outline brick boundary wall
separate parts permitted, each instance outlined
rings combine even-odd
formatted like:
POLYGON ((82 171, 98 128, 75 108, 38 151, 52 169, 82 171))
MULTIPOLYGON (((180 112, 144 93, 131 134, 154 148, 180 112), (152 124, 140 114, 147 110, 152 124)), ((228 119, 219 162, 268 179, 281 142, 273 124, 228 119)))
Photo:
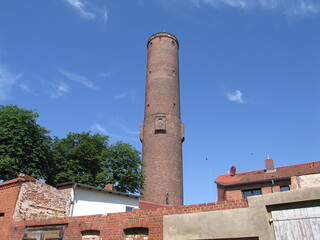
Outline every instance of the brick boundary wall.
POLYGON ((81 232, 88 230, 96 230, 100 231, 100 237, 104 240, 121 240, 125 239, 124 229, 130 228, 141 227, 149 228, 149 240, 159 240, 163 239, 163 216, 168 215, 215 211, 248 207, 248 203, 246 199, 242 199, 238 200, 235 200, 193 205, 160 208, 151 210, 136 210, 132 212, 114 213, 103 215, 95 215, 76 217, 67 217, 35 220, 29 221, 20 221, 12 222, 9 231, 8 240, 17 240, 22 239, 25 227, 34 226, 59 225, 67 225, 63 240, 79 240, 82 236, 81 232))

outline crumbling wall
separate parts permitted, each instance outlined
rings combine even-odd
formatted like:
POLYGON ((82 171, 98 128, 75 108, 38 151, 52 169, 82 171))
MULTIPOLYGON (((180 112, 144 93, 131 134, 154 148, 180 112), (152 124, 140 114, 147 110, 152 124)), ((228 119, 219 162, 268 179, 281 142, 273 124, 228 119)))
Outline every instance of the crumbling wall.
POLYGON ((320 187, 320 175, 319 173, 317 174, 304 175, 298 176, 294 176, 291 178, 292 184, 292 189, 303 189, 313 187, 320 187))
POLYGON ((28 220, 49 218, 56 217, 61 217, 68 216, 70 208, 71 200, 71 196, 65 192, 57 189, 51 186, 39 181, 34 181, 32 182, 25 182, 22 184, 19 196, 17 202, 13 218, 15 221, 28 220))

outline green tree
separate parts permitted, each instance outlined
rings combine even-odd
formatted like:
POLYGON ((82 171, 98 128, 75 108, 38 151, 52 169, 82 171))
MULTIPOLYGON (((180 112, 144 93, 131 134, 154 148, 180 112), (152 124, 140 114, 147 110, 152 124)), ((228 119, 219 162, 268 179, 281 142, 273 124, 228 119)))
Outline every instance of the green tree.
POLYGON ((104 159, 103 163, 104 170, 107 174, 108 182, 114 184, 116 190, 122 192, 129 192, 134 193, 139 192, 142 187, 144 181, 144 177, 141 168, 141 163, 140 152, 135 149, 129 144, 121 142, 117 142, 109 147, 105 153, 103 159, 104 159))
POLYGON ((89 132, 83 132, 81 133, 69 133, 66 138, 60 139, 56 137, 53 142, 52 147, 52 153, 54 161, 54 167, 46 180, 48 184, 54 185, 65 182, 72 181, 93 186, 98 186, 102 187, 106 184, 114 184, 117 191, 128 192, 134 193, 139 191, 142 185, 143 181, 141 170, 140 152, 134 149, 131 145, 119 142, 108 147, 108 136, 97 134, 92 134, 89 132))
POLYGON ((101 165, 102 157, 103 152, 108 149, 107 143, 108 137, 97 134, 92 135, 90 132, 85 132, 81 133, 69 133, 66 138, 60 139, 56 136, 52 144, 52 153, 54 161, 54 168, 49 171, 51 172, 46 180, 48 184, 54 185, 65 182, 70 181, 96 186, 103 184, 103 178, 100 176, 103 169, 101 165))
POLYGON ((11 105, 4 106, 0 104, 0 180, 6 180, 16 178, 19 173, 24 173, 36 178, 39 179, 46 177, 46 171, 50 168, 51 160, 50 146, 51 140, 50 136, 48 136, 49 131, 37 124, 36 120, 38 117, 38 113, 11 105))

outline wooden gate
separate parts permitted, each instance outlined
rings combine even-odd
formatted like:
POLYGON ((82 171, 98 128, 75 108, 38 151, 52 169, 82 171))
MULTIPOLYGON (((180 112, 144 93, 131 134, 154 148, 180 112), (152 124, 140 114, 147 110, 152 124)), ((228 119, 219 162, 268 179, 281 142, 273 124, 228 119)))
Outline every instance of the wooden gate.
POLYGON ((320 240, 320 206, 314 206, 312 207, 301 207, 289 209, 275 210, 270 211, 272 217, 270 221, 273 222, 275 237, 276 240, 320 240))

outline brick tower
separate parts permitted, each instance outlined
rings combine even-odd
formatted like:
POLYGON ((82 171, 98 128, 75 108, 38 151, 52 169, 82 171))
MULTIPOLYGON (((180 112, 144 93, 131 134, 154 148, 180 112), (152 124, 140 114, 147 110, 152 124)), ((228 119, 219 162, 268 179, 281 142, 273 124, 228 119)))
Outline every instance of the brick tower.
POLYGON ((180 102, 179 73, 178 54, 179 44, 177 38, 171 34, 162 32, 153 35, 149 38, 147 46, 148 52, 146 80, 145 110, 144 117, 144 121, 140 129, 140 139, 142 143, 142 155, 143 169, 146 177, 142 197, 143 200, 157 203, 173 205, 183 205, 183 187, 182 164, 182 143, 184 140, 184 126, 180 119, 180 102))

